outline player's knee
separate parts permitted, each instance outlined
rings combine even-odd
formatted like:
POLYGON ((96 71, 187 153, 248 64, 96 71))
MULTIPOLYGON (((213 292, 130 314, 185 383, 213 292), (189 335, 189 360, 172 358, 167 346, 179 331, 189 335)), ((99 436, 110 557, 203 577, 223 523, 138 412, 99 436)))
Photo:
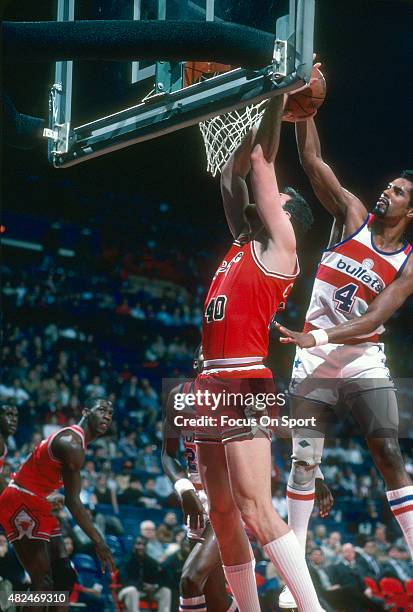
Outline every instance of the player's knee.
POLYGON ((180 584, 181 592, 184 597, 193 597, 202 594, 206 576, 204 576, 199 566, 191 567, 184 568, 181 578, 180 584))
POLYGON ((393 438, 369 438, 367 441, 369 449, 378 468, 382 471, 388 471, 399 470, 403 468, 403 461, 399 445, 397 438, 391 437, 393 438))
POLYGON ((35 567, 27 569, 29 574, 32 588, 38 590, 42 590, 49 591, 54 589, 53 577, 51 569, 49 564, 43 563, 38 563, 35 567))
POLYGON ((211 504, 209 511, 209 517, 215 532, 225 533, 230 531, 231 526, 236 524, 234 523, 239 519, 239 513, 234 505, 227 506, 218 504, 211 504))
POLYGON ((318 465, 315 463, 313 458, 311 463, 301 461, 293 460, 289 480, 289 485, 297 489, 303 489, 301 490, 312 489, 315 485, 315 481, 316 473, 318 465))
POLYGON ((52 572, 54 588, 59 591, 71 591, 73 588, 76 581, 77 574, 69 558, 61 558, 53 561, 53 567, 52 572))
POLYGON ((289 480, 289 485, 296 489, 307 490, 314 488, 317 468, 321 462, 321 452, 315 443, 315 438, 304 439, 296 440, 293 448, 292 465, 289 480))
POLYGON ((262 522, 266 522, 266 517, 273 512, 272 505, 263 499, 252 497, 239 496, 236 500, 242 519, 246 526, 255 534, 258 525, 262 522))

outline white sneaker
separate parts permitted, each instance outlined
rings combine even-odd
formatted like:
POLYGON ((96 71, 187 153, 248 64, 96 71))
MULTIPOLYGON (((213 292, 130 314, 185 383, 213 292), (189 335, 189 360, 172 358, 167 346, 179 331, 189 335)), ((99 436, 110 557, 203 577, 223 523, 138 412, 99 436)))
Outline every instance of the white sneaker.
POLYGON ((292 594, 287 585, 285 585, 281 592, 279 596, 279 607, 282 609, 296 609, 297 605, 292 594))

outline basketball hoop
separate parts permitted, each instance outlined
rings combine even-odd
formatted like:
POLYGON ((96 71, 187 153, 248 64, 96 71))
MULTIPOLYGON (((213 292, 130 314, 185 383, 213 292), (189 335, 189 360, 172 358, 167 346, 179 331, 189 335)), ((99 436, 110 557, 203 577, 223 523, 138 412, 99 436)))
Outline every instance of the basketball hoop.
MULTIPOLYGON (((260 120, 267 104, 267 99, 257 104, 248 105, 243 109, 237 109, 200 122, 199 126, 204 142, 207 159, 207 170, 215 177, 217 173, 221 171, 222 167, 250 129, 260 120)), ((186 79, 191 83, 231 70, 231 66, 209 62, 191 62, 186 65, 185 71, 186 79)))

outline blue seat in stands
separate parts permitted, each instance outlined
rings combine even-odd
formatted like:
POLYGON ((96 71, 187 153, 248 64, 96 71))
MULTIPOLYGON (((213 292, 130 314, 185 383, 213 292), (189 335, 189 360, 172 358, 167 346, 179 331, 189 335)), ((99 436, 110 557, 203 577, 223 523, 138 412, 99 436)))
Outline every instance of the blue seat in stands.
POLYGON ((72 559, 74 565, 78 572, 82 572, 86 571, 91 572, 97 572, 98 570, 95 560, 90 555, 84 554, 78 554, 74 555, 72 559))

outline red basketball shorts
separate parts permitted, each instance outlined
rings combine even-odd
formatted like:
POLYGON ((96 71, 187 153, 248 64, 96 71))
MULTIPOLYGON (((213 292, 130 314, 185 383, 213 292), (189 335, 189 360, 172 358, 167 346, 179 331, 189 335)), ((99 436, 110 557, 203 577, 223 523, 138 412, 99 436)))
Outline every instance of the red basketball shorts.
POLYGON ((271 439, 271 433, 272 425, 278 414, 276 389, 271 371, 267 367, 254 371, 234 371, 227 372, 223 370, 209 374, 205 373, 198 375, 194 387, 196 411, 195 439, 198 444, 213 443, 226 443, 237 440, 251 439, 257 436, 265 436, 271 439))
POLYGON ((48 541, 53 537, 61 535, 60 525, 57 519, 52 515, 50 503, 44 498, 24 492, 9 485, 0 496, 0 523, 3 527, 6 533, 7 540, 11 543, 25 536, 31 539, 36 539, 48 541))

